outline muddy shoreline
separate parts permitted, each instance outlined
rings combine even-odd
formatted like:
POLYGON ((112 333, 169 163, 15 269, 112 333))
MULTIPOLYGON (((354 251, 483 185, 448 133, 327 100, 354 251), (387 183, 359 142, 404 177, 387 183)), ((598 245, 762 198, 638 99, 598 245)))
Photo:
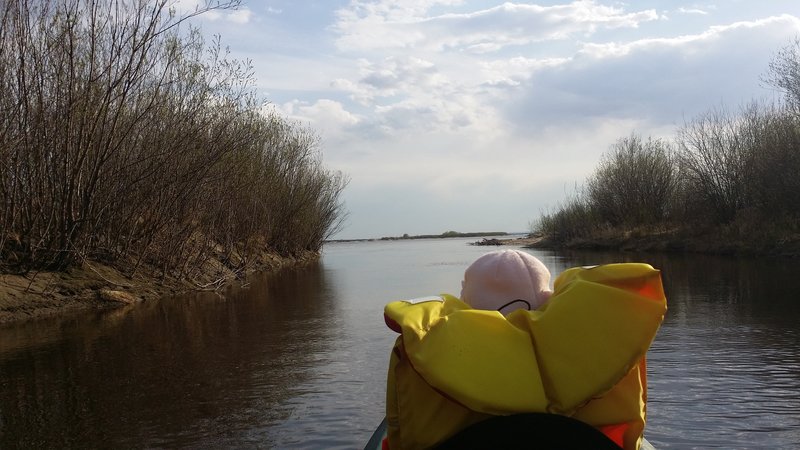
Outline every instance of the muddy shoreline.
POLYGON ((299 267, 319 261, 319 252, 308 252, 295 257, 286 257, 267 253, 263 254, 242 272, 235 272, 225 268, 219 261, 211 261, 205 269, 203 279, 187 280, 164 279, 151 268, 138 271, 134 278, 126 277, 119 268, 97 261, 87 261, 64 272, 32 272, 25 275, 0 274, 0 326, 19 323, 42 318, 65 315, 86 310, 111 309, 144 302, 152 302, 168 296, 195 291, 214 291, 226 286, 244 283, 248 275, 276 271, 289 267, 299 267))

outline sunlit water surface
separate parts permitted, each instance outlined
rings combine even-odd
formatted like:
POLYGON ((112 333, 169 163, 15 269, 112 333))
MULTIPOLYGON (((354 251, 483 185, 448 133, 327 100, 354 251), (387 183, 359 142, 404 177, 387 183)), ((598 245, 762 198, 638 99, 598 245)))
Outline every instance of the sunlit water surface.
MULTIPOLYGON (((327 245, 320 265, 252 278, 249 288, 227 290, 225 297, 209 294, 180 297, 124 309, 84 314, 0 329, 0 448, 50 448, 73 447, 145 448, 251 447, 264 448, 361 448, 382 417, 388 354, 396 335, 383 324, 382 307, 391 300, 420 297, 445 292, 459 294, 462 272, 470 262, 491 248, 466 245, 471 239, 336 243, 327 245)), ((649 419, 646 436, 658 449, 723 448, 800 448, 800 261, 789 260, 734 259, 704 256, 535 252, 555 274, 571 266, 626 261, 647 261, 662 270, 670 309, 649 354, 649 419)))

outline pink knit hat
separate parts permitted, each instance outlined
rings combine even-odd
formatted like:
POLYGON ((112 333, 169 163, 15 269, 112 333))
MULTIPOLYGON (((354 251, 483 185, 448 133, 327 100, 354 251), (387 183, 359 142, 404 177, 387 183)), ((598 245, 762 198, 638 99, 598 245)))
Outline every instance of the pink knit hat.
POLYGON ((462 283, 461 299, 475 309, 490 310, 501 310, 506 314, 516 309, 527 308, 527 304, 514 300, 523 300, 530 304, 530 310, 537 309, 547 301, 552 293, 549 287, 550 273, 544 264, 531 254, 517 250, 501 250, 488 253, 477 259, 466 269, 462 283))

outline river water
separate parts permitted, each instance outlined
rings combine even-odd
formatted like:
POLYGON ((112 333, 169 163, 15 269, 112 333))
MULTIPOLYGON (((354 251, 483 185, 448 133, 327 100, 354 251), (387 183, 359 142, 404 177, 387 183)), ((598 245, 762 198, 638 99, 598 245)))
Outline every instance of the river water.
MULTIPOLYGON (((427 240, 333 243, 326 245, 320 264, 252 279, 248 288, 226 290, 224 298, 215 294, 184 296, 118 310, 87 313, 0 329, 0 448, 361 448, 382 417, 387 358, 395 336, 383 323, 382 308, 388 301, 445 293, 459 294, 462 272, 470 262, 491 248, 466 245, 474 239, 433 239, 427 240)), ((556 274, 571 266, 630 261, 648 262, 662 270, 670 310, 648 355, 649 415, 646 436, 658 449, 723 448, 800 448, 800 261, 622 253, 561 253, 531 250, 556 274)))

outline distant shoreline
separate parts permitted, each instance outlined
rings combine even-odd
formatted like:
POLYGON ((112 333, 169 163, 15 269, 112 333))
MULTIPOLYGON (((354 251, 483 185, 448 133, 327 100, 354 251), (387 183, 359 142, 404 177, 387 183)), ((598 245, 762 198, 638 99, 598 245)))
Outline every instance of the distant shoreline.
POLYGON ((455 235, 425 235, 391 238, 336 240, 328 242, 363 242, 455 237, 501 237, 468 243, 472 245, 501 246, 516 246, 529 249, 635 252, 707 254, 735 256, 800 258, 800 235, 788 235, 778 239, 771 240, 755 239, 743 239, 719 229, 697 230, 678 229, 666 230, 651 230, 635 229, 633 230, 610 230, 587 237, 566 239, 539 233, 516 237, 517 233, 498 232, 484 233, 459 233, 455 235))
POLYGON ((420 235, 411 235, 405 234, 401 236, 373 238, 349 239, 333 239, 325 241, 326 243, 331 242, 362 242, 385 241, 403 240, 426 239, 456 238, 475 237, 486 237, 507 236, 511 235, 507 232, 494 231, 490 232, 465 232, 447 231, 437 235, 430 234, 420 235))

